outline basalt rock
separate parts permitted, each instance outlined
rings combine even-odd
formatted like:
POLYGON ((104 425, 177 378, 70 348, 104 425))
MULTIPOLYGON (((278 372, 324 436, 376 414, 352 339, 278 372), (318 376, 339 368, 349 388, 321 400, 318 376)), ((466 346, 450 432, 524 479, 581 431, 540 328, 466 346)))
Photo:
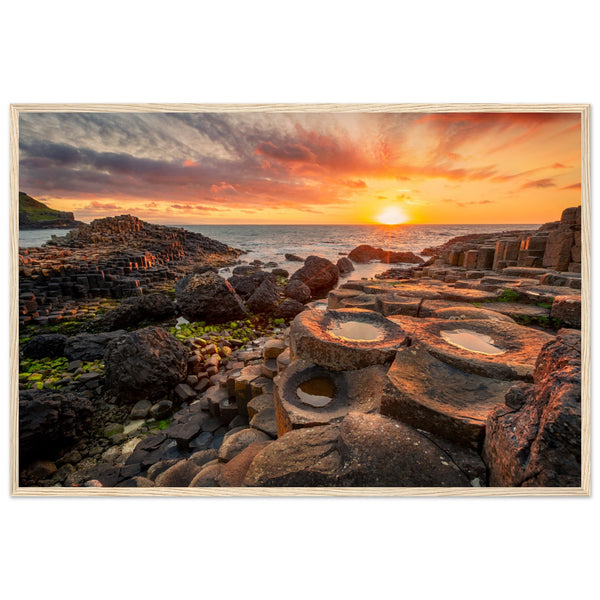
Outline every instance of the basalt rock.
POLYGON ((557 337, 544 346, 538 358, 534 375, 534 385, 525 399, 518 402, 521 408, 514 409, 507 405, 496 409, 488 418, 484 446, 483 457, 490 471, 490 486, 510 486, 577 487, 581 484, 581 333, 575 330, 563 329, 558 332, 557 337))
POLYGON ((19 393, 19 456, 22 466, 24 461, 34 458, 47 458, 52 457, 60 450, 74 444, 79 440, 80 436, 88 431, 92 423, 92 405, 89 399, 82 395, 70 393, 53 391, 24 390, 19 393))
POLYGON ((346 257, 343 257, 338 260, 336 264, 341 275, 347 274, 355 270, 351 260, 346 257))
POLYGON ((280 300, 279 289, 276 283, 270 278, 265 278, 264 280, 250 297, 247 302, 248 308, 254 313, 265 313, 272 312, 278 305, 280 300))
POLYGON ((43 334, 32 337, 23 347, 23 355, 28 358, 39 359, 47 357, 52 358, 56 358, 64 355, 65 344, 68 338, 64 335, 58 334, 43 334))
POLYGON ((249 468, 244 481, 245 486, 296 486, 300 487, 325 486, 423 487, 470 486, 470 481, 455 463, 451 456, 422 434, 408 426, 377 414, 350 413, 341 423, 292 431, 269 445, 256 456, 249 468))
POLYGON ((283 292, 285 296, 303 304, 309 301, 311 296, 311 289, 304 283, 298 279, 293 279, 285 286, 283 292))
POLYGON ((287 298, 279 304, 275 310, 274 316, 278 318, 283 318, 287 320, 291 320, 300 313, 305 310, 305 306, 301 303, 291 298, 287 298))
POLYGON ((100 317, 99 322, 101 327, 105 330, 110 331, 116 329, 122 329, 130 327, 144 321, 159 321, 170 317, 175 314, 175 305, 168 297, 162 294, 150 294, 146 296, 127 298, 116 308, 110 310, 100 317))
POLYGON ((291 276, 291 280, 299 280, 307 285, 310 288, 312 297, 317 297, 324 294, 335 287, 339 279, 339 271, 337 266, 327 259, 316 256, 309 256, 305 261, 303 266, 291 276))
POLYGON ((110 342, 118 339, 126 333, 124 329, 110 332, 97 334, 92 334, 84 333, 69 337, 65 343, 64 354, 71 361, 79 360, 86 361, 92 361, 101 359, 104 355, 106 349, 110 342))
POLYGON ((184 345, 161 327, 148 327, 122 336, 109 344, 104 355, 105 365, 105 377, 108 385, 123 402, 134 403, 142 399, 152 400, 158 398, 185 379, 187 372, 188 351, 184 345))
POLYGON ((231 284, 213 272, 208 272, 200 275, 192 275, 185 278, 185 282, 176 291, 176 296, 179 309, 185 318, 191 321, 202 320, 209 323, 219 323, 247 317, 247 313, 240 299, 231 284))

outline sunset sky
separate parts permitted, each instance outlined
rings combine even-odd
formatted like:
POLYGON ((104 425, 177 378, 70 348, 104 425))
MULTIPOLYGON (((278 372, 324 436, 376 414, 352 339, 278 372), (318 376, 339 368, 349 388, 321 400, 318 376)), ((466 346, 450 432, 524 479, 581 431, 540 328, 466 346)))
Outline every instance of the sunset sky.
POLYGON ((152 222, 176 224, 265 223, 363 223, 390 222, 427 223, 540 223, 559 219, 562 209, 581 203, 580 114, 518 113, 373 114, 363 113, 139 113, 21 113, 20 118, 20 190, 57 209, 75 212, 75 219, 83 220, 128 213, 152 222))

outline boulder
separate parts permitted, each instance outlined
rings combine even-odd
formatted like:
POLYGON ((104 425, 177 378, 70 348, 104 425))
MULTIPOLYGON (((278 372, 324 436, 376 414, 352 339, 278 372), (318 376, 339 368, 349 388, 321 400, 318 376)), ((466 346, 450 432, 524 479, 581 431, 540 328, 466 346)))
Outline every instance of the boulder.
POLYGON ((97 334, 92 334, 84 333, 69 337, 65 345, 64 354, 71 361, 79 360, 84 361, 95 361, 103 358, 106 349, 110 342, 117 340, 127 332, 123 330, 118 330, 110 332, 97 334))
POLYGON ((203 320, 209 323, 220 323, 247 317, 247 313, 238 295, 230 283, 213 272, 207 272, 202 274, 187 276, 176 291, 177 302, 182 315, 187 319, 191 321, 203 320))
POLYGON ((305 306, 301 303, 291 298, 287 298, 277 306, 273 315, 277 318, 284 318, 282 319, 290 320, 300 313, 305 310, 305 306))
POLYGON ((246 299, 250 297, 253 294, 257 287, 256 281, 249 275, 235 274, 227 279, 235 291, 241 298, 246 299))
POLYGON ((278 306, 280 299, 278 285, 270 278, 265 278, 263 281, 250 297, 247 302, 248 308, 254 313, 266 313, 271 312, 278 306))
POLYGON ((353 265, 350 259, 346 257, 343 257, 338 260, 336 264, 341 275, 347 274, 355 270, 353 265))
POLYGON ((246 428, 234 433, 228 435, 225 439, 218 452, 218 459, 222 462, 227 462, 231 460, 251 444, 257 442, 270 441, 270 437, 265 433, 253 428, 246 428))
POLYGON ((443 450, 433 441, 409 426, 377 414, 349 413, 341 423, 292 431, 269 445, 254 458, 244 480, 245 486, 282 486, 313 487, 317 486, 404 487, 439 487, 452 486, 467 487, 471 485, 468 476, 463 473, 450 454, 443 450))
POLYGON ((369 245, 364 244, 358 246, 351 251, 348 255, 349 259, 357 263, 367 263, 372 260, 380 260, 382 256, 382 250, 369 245))
POLYGON ((32 458, 48 458, 53 456, 60 450, 68 447, 76 443, 82 435, 88 433, 92 425, 92 404, 87 398, 79 394, 42 390, 24 390, 19 392, 19 457, 21 461, 26 461, 32 458))
POLYGON ((108 385, 122 401, 134 403, 142 399, 157 399, 186 378, 188 353, 187 348, 173 336, 160 327, 148 327, 124 335, 109 344, 104 355, 105 365, 105 378, 108 385))
POLYGON ((296 255, 290 253, 286 253, 285 255, 285 259, 288 261, 293 262, 304 262, 304 259, 296 255))
POLYGON ((422 264, 425 262, 423 259, 412 252, 403 252, 385 251, 381 251, 381 262, 389 264, 403 263, 416 264, 422 264))
POLYGON ((120 306, 108 311, 98 319, 100 326, 105 330, 110 331, 116 329, 122 329, 134 326, 143 321, 157 321, 169 318, 175 314, 175 303, 163 294, 150 294, 143 296, 139 296, 125 299, 120 306))
POLYGON ((156 478, 155 483, 156 487, 188 487, 191 482, 194 478, 203 468, 191 460, 181 460, 161 473, 156 478))
POLYGON ((286 270, 281 268, 275 268, 273 269, 272 269, 271 273, 276 277, 288 278, 290 273, 286 270))
POLYGON ((27 358, 37 359, 46 358, 56 358, 64 355, 65 344, 68 338, 64 335, 58 334, 41 334, 33 337, 23 346, 23 355, 27 358))
POLYGON ((581 337, 579 330, 561 329, 556 337, 544 346, 538 358, 534 374, 534 383, 525 400, 520 400, 516 409, 509 406, 498 407, 488 418, 483 453, 483 458, 489 469, 491 486, 504 486, 579 487, 581 483, 581 337))
POLYGON ((334 288, 339 279, 339 271, 337 266, 327 259, 316 256, 309 256, 305 261, 303 266, 291 276, 291 280, 299 280, 307 285, 310 289, 313 297, 326 294, 330 290, 334 288))
POLYGON ((215 477, 214 483, 218 487, 241 487, 243 483, 248 470, 254 458, 270 444, 272 440, 264 440, 251 443, 238 454, 226 463, 222 464, 215 477))
POLYGON ((223 463, 219 463, 216 459, 205 464, 202 469, 192 480, 189 485, 189 487, 215 487, 215 480, 219 474, 223 466, 223 463))
POLYGON ((303 304, 309 301, 311 297, 311 289, 304 283, 298 279, 293 279, 284 287, 283 292, 284 296, 285 296, 303 304))

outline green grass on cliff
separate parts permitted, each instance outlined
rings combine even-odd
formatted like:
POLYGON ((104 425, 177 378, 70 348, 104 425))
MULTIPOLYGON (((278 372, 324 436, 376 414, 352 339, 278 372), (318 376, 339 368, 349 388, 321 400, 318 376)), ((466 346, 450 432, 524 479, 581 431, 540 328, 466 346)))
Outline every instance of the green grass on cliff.
POLYGON ((21 219, 24 217, 31 222, 38 222, 54 220, 64 218, 64 213, 58 210, 52 209, 23 192, 19 192, 19 215, 21 219))

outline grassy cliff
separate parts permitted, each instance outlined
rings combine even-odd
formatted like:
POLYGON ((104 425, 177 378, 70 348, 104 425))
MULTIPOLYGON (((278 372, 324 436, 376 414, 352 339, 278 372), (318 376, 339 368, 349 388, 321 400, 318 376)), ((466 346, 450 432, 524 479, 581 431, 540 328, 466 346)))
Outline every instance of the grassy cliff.
POLYGON ((19 229, 26 229, 70 228, 76 228, 79 222, 75 221, 73 213, 60 211, 52 209, 23 192, 19 192, 19 229))

